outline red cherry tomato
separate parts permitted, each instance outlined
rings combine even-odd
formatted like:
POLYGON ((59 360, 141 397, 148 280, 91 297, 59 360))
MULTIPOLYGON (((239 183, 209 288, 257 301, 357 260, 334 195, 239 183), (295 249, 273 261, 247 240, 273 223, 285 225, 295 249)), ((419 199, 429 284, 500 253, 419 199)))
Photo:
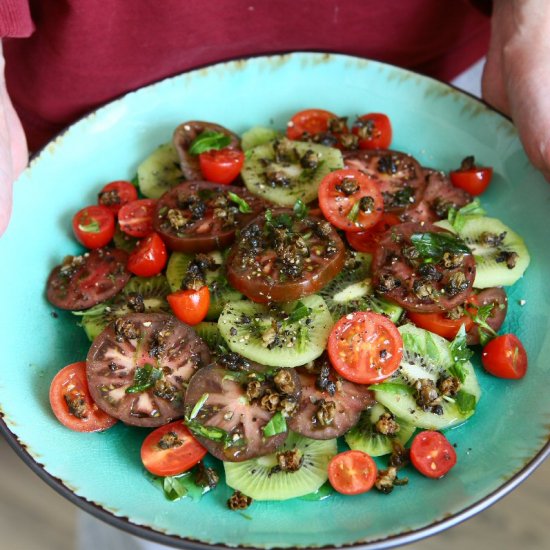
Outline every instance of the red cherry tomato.
POLYGON ((130 202, 138 199, 138 195, 136 187, 131 182, 123 180, 117 180, 109 183, 105 185, 98 195, 98 204, 108 208, 116 216, 122 206, 130 202))
POLYGON ((470 156, 463 159, 460 169, 456 170, 450 172, 450 180, 454 186, 464 190, 470 194, 476 196, 484 192, 492 179, 493 171, 492 167, 482 167, 476 166, 474 157, 470 156))
POLYGON ((90 395, 86 375, 86 362, 82 361, 68 365, 58 372, 52 381, 49 394, 50 405, 55 416, 66 427, 79 432, 91 432, 107 430, 118 421, 98 408, 90 395))
POLYGON ((381 236, 392 226, 402 223, 397 215, 390 213, 383 213, 378 223, 365 231, 353 232, 346 232, 346 238, 349 244, 354 250, 372 254, 378 246, 378 242, 381 236))
POLYGON ((359 137, 359 149, 388 149, 392 140, 392 129, 390 121, 387 115, 379 113, 369 113, 359 117, 352 128, 352 132, 359 137))
POLYGON ((366 453, 356 450, 351 450, 337 455, 332 458, 328 467, 328 474, 329 480, 334 489, 340 493, 348 495, 354 495, 364 493, 370 490, 376 481, 377 473, 377 467, 373 459, 366 453))
POLYGON ((86 247, 91 249, 100 248, 108 244, 114 236, 115 228, 115 219, 113 213, 107 208, 103 206, 93 205, 84 208, 76 213, 73 218, 72 223, 73 231, 78 241, 86 247))
POLYGON ((238 176, 242 168, 244 161, 244 154, 241 150, 228 148, 218 150, 211 150, 200 154, 199 157, 200 168, 204 178, 208 181, 220 184, 229 184, 238 176))
POLYGON ((482 364, 487 371, 497 377, 511 379, 519 379, 524 377, 526 373, 528 365, 528 359, 526 351, 520 340, 514 334, 506 334, 497 337, 490 341, 484 348, 482 354, 482 364))
POLYGON ((177 475, 186 471, 203 459, 207 452, 205 448, 194 438, 181 420, 167 424, 156 429, 147 436, 143 442, 141 449, 141 459, 144 466, 148 471, 155 475, 164 477, 177 475))
POLYGON ((133 237, 142 238, 147 236, 153 232, 153 222, 156 203, 155 199, 140 199, 128 203, 121 207, 118 214, 119 225, 121 230, 125 233, 133 237))
POLYGON ((362 384, 372 384, 383 380, 391 375, 399 366, 403 351, 403 343, 402 338, 396 326, 386 317, 380 314, 371 312, 356 312, 344 316, 333 327, 328 339, 328 354, 333 367, 343 377, 350 381, 362 384))
POLYGON ((204 319, 208 311, 210 303, 210 293, 209 289, 206 285, 196 290, 189 289, 185 290, 180 290, 167 296, 167 300, 175 315, 179 319, 183 322, 189 325, 196 325, 204 319))
POLYGON ((325 218, 335 226, 348 232, 359 232, 374 226, 381 218, 383 210, 383 199, 377 183, 368 176, 357 170, 349 169, 342 169, 327 174, 321 182, 319 189, 319 204, 325 218))
POLYGON ((296 113, 291 119, 287 125, 287 137, 292 140, 299 140, 313 136, 317 134, 329 132, 335 134, 348 133, 347 127, 343 125, 336 127, 334 123, 339 121, 339 117, 333 113, 325 110, 317 109, 308 109, 296 113))
POLYGON ((410 451, 411 462, 418 471, 427 477, 436 479, 444 476, 453 468, 457 461, 456 452, 445 436, 438 432, 434 431, 422 431, 414 439, 410 451))
POLYGON ((166 265, 168 256, 165 244, 157 233, 153 233, 141 241, 130 255, 127 264, 127 269, 132 273, 141 277, 151 277, 160 273, 166 265))

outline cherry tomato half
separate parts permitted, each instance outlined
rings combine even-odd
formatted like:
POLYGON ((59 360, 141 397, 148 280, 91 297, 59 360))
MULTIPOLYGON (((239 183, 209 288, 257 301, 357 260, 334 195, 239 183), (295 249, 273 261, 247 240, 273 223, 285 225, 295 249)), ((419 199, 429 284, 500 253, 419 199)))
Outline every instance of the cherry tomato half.
POLYGON ((199 155, 200 168, 204 178, 208 181, 220 184, 229 184, 238 176, 242 168, 244 161, 244 152, 238 149, 225 148, 218 150, 210 150, 199 155))
POLYGON ((381 218, 383 210, 383 198, 376 182, 368 176, 357 170, 351 169, 342 169, 327 174, 321 182, 319 189, 319 204, 325 218, 335 226, 348 232, 359 232, 374 226, 381 218))
POLYGON ((340 118, 333 113, 322 109, 308 109, 296 113, 291 119, 287 125, 287 137, 292 140, 300 140, 306 137, 310 137, 322 133, 330 132, 334 134, 348 133, 347 126, 339 124, 340 118))
POLYGON ((167 296, 168 302, 175 316, 183 322, 189 325, 196 325, 204 319, 208 311, 210 303, 210 293, 209 289, 206 285, 196 290, 189 289, 185 290, 180 290, 167 296))
POLYGON ((382 235, 392 226, 400 224, 401 222, 398 216, 394 214, 385 212, 374 226, 365 231, 353 232, 346 232, 346 238, 350 246, 355 250, 360 252, 373 253, 379 245, 378 242, 382 235))
POLYGON ((455 450, 444 435, 436 431, 422 431, 414 439, 410 451, 411 462, 420 473, 427 477, 436 479, 444 476, 455 466, 457 459, 455 450))
POLYGON ((474 157, 466 157, 462 162, 461 168, 450 172, 450 180, 454 186, 464 190, 471 195, 476 196, 484 192, 492 179, 493 171, 492 167, 482 167, 476 166, 474 157))
POLYGON ((68 365, 58 372, 52 381, 49 394, 50 405, 55 416, 66 427, 79 432, 91 432, 107 430, 118 421, 98 408, 90 395, 86 375, 86 362, 82 361, 68 365))
POLYGON ((496 337, 492 340, 483 348, 482 355, 482 364, 487 371, 497 377, 511 379, 519 379, 524 377, 526 373, 528 365, 528 359, 526 351, 520 340, 514 334, 507 334, 496 337))
POLYGON ((358 450, 352 450, 338 454, 333 457, 328 466, 328 474, 329 480, 334 489, 340 493, 348 495, 354 495, 364 493, 370 490, 373 486, 376 480, 377 474, 377 467, 374 461, 368 454, 358 450))
POLYGON ((97 205, 94 205, 83 208, 74 215, 72 222, 73 231, 78 241, 86 247, 91 249, 100 248, 108 244, 114 236, 115 228, 115 221, 114 214, 106 207, 97 205))
POLYGON ((118 217, 120 229, 125 233, 133 237, 142 238, 147 236, 153 232, 153 221, 156 204, 156 200, 152 199, 141 199, 127 203, 119 210, 118 217))
POLYGON ((157 233, 153 233, 141 241, 130 255, 127 264, 127 269, 132 273, 141 277, 151 277, 160 273, 166 265, 168 256, 165 244, 157 233))
POLYGON ((117 180, 109 183, 105 185, 98 195, 98 204, 108 208, 116 216, 122 206, 130 202, 138 199, 138 193, 136 187, 131 182, 123 180, 117 180))
POLYGON ((403 343, 402 338, 397 328, 388 318, 381 314, 370 312, 356 312, 344 316, 333 327, 328 339, 328 354, 333 367, 341 376, 350 381, 362 384, 372 384, 383 380, 391 375, 399 366, 403 351, 403 343))
POLYGON ((389 119, 386 114, 378 113, 369 113, 359 117, 353 126, 352 132, 359 137, 359 149, 388 149, 392 140, 392 127, 389 119))
POLYGON ((152 474, 163 477, 177 475, 186 471, 203 459, 207 451, 192 435, 181 420, 167 424, 156 429, 147 436, 143 442, 141 449, 141 459, 144 466, 152 474))

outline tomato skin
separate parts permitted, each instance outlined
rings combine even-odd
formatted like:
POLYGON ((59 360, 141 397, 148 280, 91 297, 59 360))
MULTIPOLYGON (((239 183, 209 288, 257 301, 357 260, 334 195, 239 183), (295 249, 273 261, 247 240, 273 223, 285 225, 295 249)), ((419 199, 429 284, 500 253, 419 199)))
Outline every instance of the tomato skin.
POLYGON ((220 184, 230 184, 239 174, 242 168, 244 161, 244 152, 238 149, 226 148, 219 150, 212 150, 199 154, 199 160, 200 168, 204 178, 208 181, 220 184))
POLYGON ((488 186, 492 178, 493 172, 493 168, 489 167, 477 167, 467 170, 456 170, 450 172, 450 179, 453 185, 469 193, 470 195, 477 196, 483 193, 488 186))
POLYGON ((359 117, 357 121, 352 128, 352 132, 360 138, 358 144, 360 149, 388 149, 392 140, 392 128, 390 120, 385 114, 379 113, 369 113, 359 117))
POLYGON ((342 169, 330 173, 322 179, 319 189, 319 204, 325 218, 337 228, 350 232, 359 232, 374 226, 381 218, 383 210, 383 199, 376 182, 366 175, 354 169, 342 169), (349 218, 354 208, 359 206, 360 201, 368 197, 372 198, 372 207, 367 211, 357 210, 355 221, 349 218), (357 191, 348 195, 339 189, 347 181, 352 180, 358 185, 357 191))
POLYGON ((380 314, 371 312, 356 312, 344 316, 333 327, 328 339, 328 353, 332 366, 343 378, 359 384, 374 384, 388 378, 399 366, 403 351, 403 343, 401 335, 394 324, 386 317, 380 314))
POLYGON ((122 206, 130 202, 138 199, 138 193, 136 187, 131 182, 123 180, 118 180, 109 183, 104 186, 98 195, 98 204, 108 208, 116 216, 122 206))
POLYGON ((514 334, 507 334, 498 336, 492 340, 483 348, 482 355, 482 364, 487 371, 497 377, 509 379, 520 379, 524 377, 527 371, 528 365, 528 359, 526 350, 520 340, 514 334))
POLYGON ((133 237, 142 238, 147 236, 153 232, 153 221, 156 204, 156 200, 152 199, 140 199, 128 203, 121 207, 118 214, 119 225, 121 230, 125 233, 133 237))
POLYGON ((115 219, 113 214, 107 207, 96 205, 92 205, 84 208, 77 212, 74 216, 72 222, 73 231, 77 240, 87 248, 92 249, 101 248, 110 242, 114 235, 115 229, 115 219))
POLYGON ((351 450, 339 454, 333 457, 328 466, 328 474, 329 480, 332 486, 337 492, 348 495, 354 495, 364 493, 370 490, 373 486, 377 477, 377 467, 373 459, 368 454, 358 450, 351 450))
MULTIPOLYGON (((311 136, 329 131, 330 127, 330 121, 339 118, 334 113, 320 109, 307 109, 298 112, 293 116, 287 125, 287 137, 292 140, 303 140, 304 134, 311 136)), ((342 133, 347 133, 347 128, 344 127, 342 133)))
POLYGON ((49 394, 50 405, 55 416, 65 427, 80 432, 93 432, 106 430, 118 421, 97 407, 90 394, 86 376, 86 362, 82 361, 67 365, 56 374, 51 383, 49 394), (69 411, 70 409, 65 398, 83 400, 86 408, 85 417, 79 418, 69 411))
POLYGON ((153 233, 141 241, 130 255, 127 264, 127 269, 132 273, 141 277, 151 277, 160 273, 166 265, 168 257, 166 246, 160 237, 157 233, 153 233))
POLYGON ((141 452, 141 459, 144 466, 148 471, 155 475, 163 477, 177 475, 182 473, 188 470, 202 460, 207 453, 207 451, 192 435, 186 426, 180 420, 162 426, 156 429, 149 434, 142 443, 141 452), (176 446, 164 449, 159 447, 160 440, 168 434, 175 434, 180 444, 176 446))
POLYGON ((378 246, 378 241, 382 235, 392 226, 402 223, 397 215, 390 213, 384 212, 377 224, 365 231, 353 232, 346 232, 346 238, 350 246, 355 250, 359 252, 369 253, 373 254, 378 246))
POLYGON ((457 459, 456 452, 445 436, 439 432, 435 431, 423 431, 416 435, 413 441, 410 451, 410 456, 413 466, 423 475, 430 478, 437 479, 444 476, 455 466, 457 459))
POLYGON ((210 293, 209 289, 206 285, 196 290, 189 289, 185 290, 180 290, 167 296, 168 302, 175 316, 183 322, 189 325, 196 325, 204 319, 208 311, 210 303, 210 293))

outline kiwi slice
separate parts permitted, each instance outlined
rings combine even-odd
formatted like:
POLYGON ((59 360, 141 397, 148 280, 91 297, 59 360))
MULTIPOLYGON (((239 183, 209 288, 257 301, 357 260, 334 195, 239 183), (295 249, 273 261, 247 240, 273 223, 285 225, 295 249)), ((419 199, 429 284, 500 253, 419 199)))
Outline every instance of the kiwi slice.
POLYGON ((360 450, 372 456, 382 456, 391 453, 393 449, 393 441, 397 440, 404 446, 411 437, 415 431, 415 427, 407 423, 400 419, 395 418, 395 422, 400 426, 395 436, 383 435, 376 428, 376 424, 385 413, 389 413, 389 409, 378 403, 362 413, 358 423, 345 435, 345 441, 352 450, 360 450))
POLYGON ((161 145, 148 157, 138 166, 137 173, 139 188, 142 194, 146 197, 154 199, 158 199, 166 192, 183 181, 184 177, 181 170, 179 157, 174 145, 170 142, 161 145))
POLYGON ((279 131, 274 129, 265 127, 253 127, 242 134, 241 141, 241 148, 246 151, 260 145, 267 143, 283 136, 279 131))
POLYGON ((332 171, 343 168, 343 160, 341 152, 336 149, 317 144, 293 141, 284 138, 260 145, 248 151, 241 174, 246 186, 250 192, 275 204, 283 206, 293 206, 298 198, 307 203, 316 199, 319 185, 322 179, 332 171))
POLYGON ((198 335, 198 336, 202 338, 209 348, 211 352, 218 353, 220 352, 221 348, 226 348, 226 344, 219 330, 218 324, 215 322, 206 322, 206 321, 197 324, 193 327, 198 335))
POLYGON ((228 486, 256 500, 285 500, 310 494, 318 490, 328 479, 327 469, 331 458, 337 454, 337 439, 327 440, 313 440, 291 432, 282 447, 275 453, 241 462, 224 462, 226 481, 228 486), (279 464, 279 458, 282 453, 293 453, 293 459, 302 465, 295 471, 284 471, 279 464))
POLYGON ((409 323, 398 328, 403 338, 403 357, 398 370, 389 378, 379 384, 371 386, 377 401, 386 407, 398 418, 403 420, 408 424, 421 428, 437 430, 448 428, 462 423, 473 414, 481 393, 477 378, 471 363, 467 361, 460 364, 460 369, 463 374, 463 379, 458 392, 454 397, 444 396, 436 407, 421 407, 418 403, 419 395, 415 387, 416 381, 422 381, 426 384, 432 383, 437 387, 441 380, 448 379, 455 375, 456 369, 450 343, 443 338, 426 330, 420 329, 409 323))
MULTIPOLYGON (((214 260, 217 268, 206 271, 206 282, 210 292, 210 305, 206 316, 206 320, 211 321, 217 320, 226 303, 242 299, 243 295, 229 285, 225 272, 224 263, 226 252, 213 251, 205 254, 214 260)), ((167 265, 166 276, 172 292, 180 291, 182 282, 187 272, 188 267, 195 256, 192 254, 187 254, 179 252, 173 252, 171 255, 167 265)))
POLYGON ((358 311, 372 311, 386 315, 395 323, 399 322, 403 314, 403 309, 397 305, 375 295, 370 275, 371 270, 372 256, 369 254, 356 252, 354 258, 354 262, 350 262, 332 281, 319 292, 325 301, 334 319, 339 319, 346 314, 358 311))
POLYGON ((230 349, 246 358, 268 366, 287 367, 296 367, 312 361, 321 355, 325 349, 333 322, 325 301, 319 295, 310 295, 296 302, 274 305, 270 307, 245 300, 226 304, 218 321, 220 332, 230 349))
MULTIPOLYGON (((473 287, 481 289, 500 286, 509 286, 514 284, 524 273, 530 262, 530 255, 521 237, 498 219, 483 216, 467 217, 458 234, 472 250, 476 263, 476 274, 473 287)), ((436 224, 456 233, 456 229, 445 221, 436 224)))
POLYGON ((102 303, 90 309, 72 313, 81 317, 81 324, 90 340, 93 341, 111 321, 117 318, 136 311, 145 313, 162 312, 170 312, 170 308, 166 300, 166 295, 170 293, 170 288, 166 279, 162 274, 149 278, 132 277, 121 292, 111 300, 102 303))

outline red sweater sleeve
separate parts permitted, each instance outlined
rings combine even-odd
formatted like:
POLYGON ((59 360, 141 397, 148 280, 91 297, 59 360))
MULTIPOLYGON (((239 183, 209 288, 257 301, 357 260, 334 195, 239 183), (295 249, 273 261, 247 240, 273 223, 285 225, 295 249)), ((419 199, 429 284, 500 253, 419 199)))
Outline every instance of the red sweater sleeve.
POLYGON ((17 38, 29 37, 35 29, 31 16, 28 0, 2 0, 0 3, 0 38, 10 37, 17 38))

